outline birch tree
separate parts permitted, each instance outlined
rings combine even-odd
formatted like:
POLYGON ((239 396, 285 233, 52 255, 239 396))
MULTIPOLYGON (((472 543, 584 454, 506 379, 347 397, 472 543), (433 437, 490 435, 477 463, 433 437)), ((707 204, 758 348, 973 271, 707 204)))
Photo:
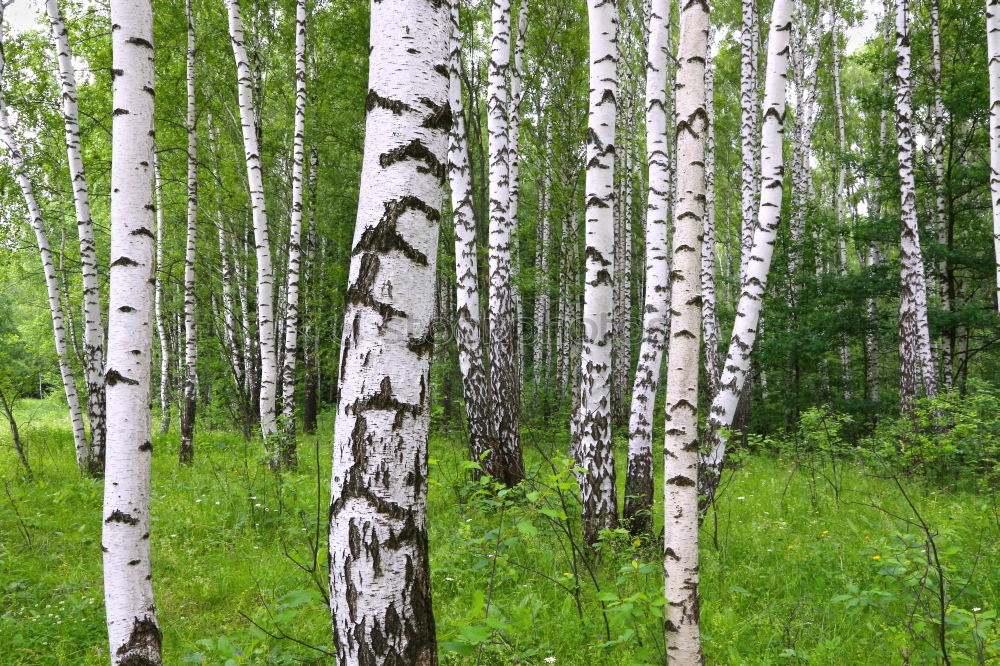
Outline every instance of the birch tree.
POLYGON ((677 193, 670 286, 672 314, 667 356, 664 457, 664 494, 665 648, 670 664, 695 665, 704 663, 700 644, 698 550, 698 388, 701 330, 701 249, 705 210, 705 149, 707 122, 705 103, 705 67, 708 56, 709 16, 707 3, 687 2, 681 8, 676 89, 677 193))
POLYGON ((284 422, 284 434, 281 444, 281 464, 286 467, 296 466, 295 419, 296 358, 298 350, 300 259, 303 218, 303 190, 305 119, 305 109, 307 100, 306 79, 306 27, 307 17, 305 0, 296 0, 296 52, 295 56, 296 90, 292 168, 292 206, 288 253, 287 286, 286 290, 285 351, 283 370, 283 391, 282 402, 284 422))
POLYGON ((578 464, 587 471, 577 475, 581 490, 584 536, 588 543, 595 543, 601 530, 616 528, 618 521, 617 500, 610 414, 611 386, 611 355, 613 339, 612 314, 612 283, 614 272, 614 185, 618 43, 618 9, 616 0, 588 0, 590 59, 589 125, 587 135, 585 276, 581 365, 580 422, 580 443, 576 452, 578 464))
POLYGON ((153 189, 154 115, 153 17, 150 1, 111 0, 113 88, 109 351, 106 378, 108 393, 108 451, 104 490, 102 544, 104 568, 104 594, 112 665, 161 665, 161 634, 156 615, 151 576, 150 549, 150 479, 152 456, 149 401, 151 373, 154 237, 153 189))
MULTIPOLYGON (((930 13, 932 37, 932 58, 933 92, 931 145, 931 155, 934 168, 934 177, 933 182, 935 198, 934 215, 934 225, 940 245, 948 248, 947 212, 945 192, 946 167, 945 162, 945 141, 944 136, 946 117, 942 94, 943 87, 940 30, 940 13, 938 0, 930 0, 930 13)), ((947 256, 938 260, 939 290, 942 309, 948 311, 952 310, 949 277, 949 270, 947 256)), ((941 344, 942 360, 942 373, 945 389, 950 391, 953 381, 954 359, 952 345, 945 340, 941 344)))
POLYGON ((237 71, 238 95, 249 190, 252 207, 254 239, 257 262, 256 289, 257 311, 257 325, 261 370, 259 405, 262 434, 270 453, 274 456, 272 441, 277 431, 276 420, 277 361, 273 293, 273 273, 261 158, 254 103, 254 79, 247 55, 239 0, 227 0, 230 37, 237 71))
POLYGON ((28 174, 26 164, 9 121, 4 95, 6 62, 4 57, 2 28, 3 8, 0 6, 0 139, 11 163, 13 173, 25 201, 31 227, 35 235, 44 273, 59 369, 67 402, 75 449, 76 461, 82 472, 88 472, 91 458, 75 377, 68 350, 66 329, 58 278, 41 209, 36 198, 34 185, 28 174))
POLYGON ((105 459, 105 439, 106 435, 104 374, 105 368, 104 340, 105 336, 100 298, 100 286, 97 268, 97 249, 91 213, 88 183, 82 158, 77 87, 67 29, 57 0, 46 0, 46 6, 57 59, 70 179, 72 184, 79 239, 83 289, 84 333, 84 375, 87 386, 88 416, 91 437, 90 456, 91 473, 96 476, 103 474, 105 459))
POLYGON ((773 6, 768 41, 768 50, 763 107, 763 123, 760 156, 761 170, 761 198, 746 273, 742 280, 742 286, 729 346, 718 393, 712 403, 708 419, 714 440, 709 451, 701 457, 700 492, 710 503, 720 478, 726 450, 725 429, 730 427, 751 365, 751 354, 755 342, 780 216, 783 193, 783 140, 786 97, 786 79, 793 0, 776 0, 773 6))
POLYGON ((197 403, 197 329, 195 315, 196 304, 195 281, 198 193, 197 170, 197 136, 195 94, 195 37, 193 11, 191 0, 186 0, 187 34, 186 68, 187 98, 187 225, 184 280, 185 363, 183 405, 180 427, 181 433, 179 459, 182 464, 192 462, 194 457, 194 432, 197 403))
POLYGON ((760 171, 759 153, 760 147, 760 114, 761 104, 759 96, 758 69, 759 38, 757 5, 756 0, 741 0, 741 17, 740 48, 741 58, 740 81, 741 133, 742 170, 741 175, 741 208, 742 212, 740 280, 742 280, 747 267, 759 206, 760 183, 758 179, 760 171))
POLYGON ((340 393, 335 430, 330 517, 330 597, 338 662, 345 665, 378 664, 437 664, 437 649, 431 603, 426 521, 429 408, 429 363, 433 344, 432 325, 439 225, 446 173, 446 139, 452 116, 448 107, 448 50, 450 23, 447 3, 424 0, 385 0, 372 4, 369 82, 364 159, 341 348, 340 393))
POLYGON ((667 141, 667 98, 669 43, 671 0, 652 0, 648 14, 646 80, 646 138, 648 173, 648 189, 645 240, 646 277, 641 341, 633 387, 628 432, 629 442, 623 517, 633 534, 648 533, 652 527, 653 485, 652 440, 654 402, 659 382, 669 317, 668 297, 669 283, 668 233, 669 193, 666 185, 670 180, 671 161, 667 141))
POLYGON ((717 311, 717 299, 715 278, 716 264, 715 157, 716 152, 715 138, 714 72, 715 68, 713 63, 715 38, 715 27, 709 26, 708 58, 705 69, 705 104, 706 116, 705 169, 705 210, 703 230, 701 275, 702 293, 702 321, 704 340, 704 357, 709 403, 714 399, 719 389, 720 372, 719 343, 721 335, 717 311))
POLYGON ((920 395, 935 395, 937 388, 936 373, 931 353, 927 308, 926 276, 921 249, 917 216, 915 178, 914 174, 915 148, 912 113, 911 66, 909 16, 909 0, 895 0, 896 49, 895 112, 900 183, 901 215, 899 335, 900 373, 900 406, 905 411, 910 408, 914 399, 920 395))
POLYGON ((452 123, 449 135, 448 167, 451 189, 452 214, 455 231, 455 252, 457 287, 456 300, 456 338, 469 432, 470 455, 473 461, 482 461, 483 468, 502 479, 502 472, 489 436, 489 386, 483 358, 475 216, 461 82, 461 51, 462 35, 459 20, 459 2, 453 1, 450 8, 451 28, 449 63, 449 104, 452 116, 452 123))
POLYGON ((512 485, 520 481, 524 475, 519 433, 519 384, 515 348, 515 295, 513 289, 511 251, 513 222, 510 216, 510 143, 508 110, 510 98, 507 79, 511 55, 510 36, 510 0, 491 0, 492 34, 488 69, 487 118, 489 142, 489 342, 491 405, 495 427, 495 444, 504 481, 512 485))
POLYGON ((153 160, 154 172, 156 239, 154 283, 154 311, 160 347, 160 383, 159 390, 161 421, 159 430, 160 434, 168 433, 170 424, 169 383, 169 345, 166 332, 166 324, 163 310, 164 292, 163 268, 164 224, 164 215, 162 191, 162 184, 159 167, 158 154, 154 151, 153 160))
POLYGON ((995 253, 996 259, 997 302, 1000 309, 1000 0, 987 0, 986 16, 988 51, 988 64, 990 99, 989 127, 991 166, 990 179, 995 253))

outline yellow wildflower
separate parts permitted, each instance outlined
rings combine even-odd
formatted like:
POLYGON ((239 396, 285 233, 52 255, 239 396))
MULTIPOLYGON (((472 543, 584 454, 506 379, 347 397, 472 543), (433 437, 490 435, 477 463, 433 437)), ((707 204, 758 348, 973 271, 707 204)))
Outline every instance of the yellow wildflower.
POLYGON ((875 561, 880 561, 881 559, 880 555, 875 555, 871 558, 875 561))

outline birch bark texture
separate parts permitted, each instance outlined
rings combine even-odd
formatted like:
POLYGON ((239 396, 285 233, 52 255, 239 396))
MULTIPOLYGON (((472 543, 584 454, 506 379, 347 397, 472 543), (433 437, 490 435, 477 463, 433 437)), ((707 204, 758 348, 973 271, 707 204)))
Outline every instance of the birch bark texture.
POLYGON ((1000 310, 1000 0, 986 0, 986 17, 988 52, 988 65, 990 100, 989 125, 991 174, 990 179, 997 282, 997 303, 1000 310))
POLYGON ((498 464, 505 482, 512 485, 523 479, 523 463, 519 435, 519 408, 520 396, 517 364, 515 356, 515 297, 512 276, 512 240, 513 224, 510 214, 510 141, 508 73, 511 59, 510 30, 511 9, 509 0, 491 0, 492 34, 488 70, 487 113, 489 164, 489 333, 490 380, 492 417, 495 424, 495 445, 499 455, 498 464))
POLYGON ((46 7, 57 58, 69 171, 73 192, 79 239, 83 290, 84 340, 84 375, 87 386, 87 407, 91 438, 90 453, 91 473, 95 476, 103 475, 106 441, 106 406, 104 376, 105 367, 104 330, 100 296, 100 286, 97 268, 97 249, 91 213, 88 184, 82 156, 79 122, 78 94, 67 28, 57 0, 46 0, 46 7))
POLYGON ((473 461, 481 462, 484 470, 501 479, 503 474, 489 434, 489 384, 485 369, 482 342, 475 212, 461 82, 461 50, 462 36, 459 19, 459 2, 453 1, 450 8, 451 34, 449 60, 449 103, 452 119, 449 135, 448 168, 450 182, 453 223, 455 228, 456 294, 456 338, 469 432, 470 457, 473 461))
POLYGON ((448 4, 431 0, 384 0, 372 4, 370 69, 364 157, 341 350, 340 393, 335 430, 330 517, 330 597, 338 662, 344 666, 394 664, 437 665, 437 651, 431 601, 426 519, 429 410, 429 366, 432 349, 438 235, 446 172, 447 133, 452 119, 448 104, 448 48, 450 27, 448 4))
POLYGON ((672 313, 667 355, 664 456, 664 502, 665 646, 669 663, 684 666, 703 664, 699 629, 698 500, 698 395, 701 331, 701 249, 705 211, 705 150, 708 119, 705 103, 705 69, 708 56, 709 26, 709 7, 706 2, 688 1, 681 7, 676 82, 677 199, 674 220, 673 252, 670 281, 672 313))
MULTIPOLYGON (((41 209, 35 196, 34 185, 27 172, 26 165, 10 123, 3 91, 3 77, 6 67, 2 47, 3 40, 2 29, 0 25, 0 140, 7 152, 15 178, 21 190, 27 208, 30 225, 35 235, 44 273, 58 363, 69 412, 77 465, 83 473, 89 472, 90 454, 79 396, 76 388, 75 377, 68 351, 66 329, 58 278, 41 209)), ((4 10, 0 7, 0 24, 4 10)))
POLYGON ((645 265, 646 274, 641 344, 633 386, 628 435, 629 439, 623 514, 624 521, 634 535, 648 533, 652 530, 653 484, 652 441, 654 402, 659 381, 670 314, 668 306, 669 274, 668 240, 669 188, 671 163, 667 138, 667 98, 669 46, 669 33, 671 29, 671 0, 651 0, 648 14, 646 80, 646 135, 648 182, 645 240, 645 265))
POLYGON ((108 398, 108 450, 104 491, 102 543, 105 599, 112 666, 160 666, 162 636, 156 616, 151 576, 150 549, 150 484, 152 453, 150 438, 150 404, 154 247, 153 167, 154 139, 153 15, 149 0, 111 0, 113 88, 109 351, 106 378, 108 398))
POLYGON ((307 98, 306 43, 307 31, 306 0, 296 0, 296 50, 295 57, 296 87, 292 165, 292 205, 289 238, 286 297, 285 334, 285 350, 282 378, 283 435, 280 446, 280 463, 282 467, 295 468, 297 458, 295 436, 296 426, 295 399, 299 317, 301 244, 303 229, 303 201, 305 145, 305 115, 307 98))
POLYGON ((240 4, 238 0, 227 0, 229 30, 237 71, 238 95, 249 190, 252 207, 253 231, 257 263, 256 289, 258 314, 257 323, 261 370, 259 406, 262 434, 269 451, 273 456, 273 440, 277 430, 276 417, 277 361, 273 293, 273 273, 261 158, 254 103, 254 79, 247 55, 240 4))
POLYGON ((914 399, 921 395, 932 396, 937 392, 936 373, 931 352, 927 310, 926 277, 920 242, 916 203, 915 169, 915 140, 913 132, 910 30, 909 25, 909 0, 895 0, 896 52, 895 101, 898 165, 900 181, 901 221, 899 333, 900 377, 900 407, 905 412, 912 407, 914 399))
POLYGON ((618 523, 617 499, 610 413, 613 328, 612 323, 614 259, 614 192, 616 113, 618 86, 618 9, 616 0, 588 0, 590 59, 589 123, 587 135, 585 248, 585 272, 580 404, 580 442, 576 452, 578 465, 586 470, 577 476, 581 490, 584 538, 589 543, 595 543, 601 530, 616 528, 618 523))
POLYGON ((715 244, 716 234, 715 187, 715 137, 714 72, 713 56, 715 40, 715 27, 710 25, 708 49, 708 56, 705 69, 705 106, 707 119, 705 157, 705 201, 706 209, 704 219, 702 249, 702 319, 704 342, 704 357, 709 405, 718 393, 720 377, 719 343, 721 336, 717 310, 717 297, 715 275, 717 262, 715 244))
POLYGON ((164 297, 163 262, 164 238, 164 213, 162 191, 162 183, 159 168, 158 154, 154 151, 153 160, 154 172, 156 239, 154 282, 154 311, 160 350, 160 381, 159 392, 161 421, 159 431, 161 435, 169 431, 170 422, 169 381, 169 342, 167 338, 163 307, 164 297))
POLYGON ((773 6, 768 41, 768 51, 763 108, 763 123, 760 155, 761 171, 761 198, 753 240, 742 285, 727 356, 724 363, 719 392, 713 400, 708 419, 714 440, 709 451, 701 456, 700 493, 710 502, 721 475, 727 443, 723 430, 731 426, 751 365, 751 355, 755 341, 780 218, 784 177, 783 147, 789 38, 791 31, 792 0, 776 0, 773 6))
POLYGON ((758 57, 759 43, 757 0, 741 0, 741 21, 740 44, 741 61, 740 78, 742 168, 741 173, 741 208, 742 212, 740 280, 742 281, 748 263, 759 206, 758 197, 760 193, 760 164, 759 155, 761 135, 760 114, 761 107, 758 76, 758 57))
POLYGON ((186 0, 187 34, 186 66, 187 104, 187 219, 184 286, 185 365, 179 458, 180 463, 191 463, 194 458, 194 433, 197 404, 197 342, 195 272, 197 256, 197 218, 198 196, 197 167, 197 125, 195 87, 195 36, 192 0, 186 0))

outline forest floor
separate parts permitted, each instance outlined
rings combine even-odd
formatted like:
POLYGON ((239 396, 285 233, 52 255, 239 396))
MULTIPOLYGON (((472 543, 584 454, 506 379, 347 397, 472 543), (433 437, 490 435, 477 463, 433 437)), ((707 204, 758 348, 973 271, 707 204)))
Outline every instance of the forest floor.
MULTIPOLYGON (((1000 597, 997 545, 1000 529, 994 497, 903 481, 911 508, 894 480, 874 477, 845 462, 794 461, 764 450, 744 457, 702 529, 702 627, 709 664, 859 664, 940 663, 941 611, 938 564, 946 580, 944 636, 951 664, 990 663, 1000 645, 995 616, 1000 597)), ((429 526, 435 616, 444 664, 611 664, 663 663, 660 608, 662 586, 659 539, 634 539, 621 531, 607 536, 598 559, 582 557, 572 469, 559 452, 566 450, 564 437, 527 427, 524 438, 530 480, 513 492, 468 481, 461 434, 438 430, 431 442, 429 526)), ((177 465, 177 431, 155 436, 152 505, 154 582, 166 664, 333 664, 330 622, 324 602, 325 530, 331 438, 328 418, 317 436, 301 438, 299 469, 278 479, 265 467, 259 445, 234 434, 202 430, 197 436, 195 465, 177 465)), ((0 429, 0 664, 107 664, 100 544, 102 485, 77 474, 63 406, 53 400, 21 402, 18 414, 35 480, 28 483, 19 467, 5 428, 0 429)))

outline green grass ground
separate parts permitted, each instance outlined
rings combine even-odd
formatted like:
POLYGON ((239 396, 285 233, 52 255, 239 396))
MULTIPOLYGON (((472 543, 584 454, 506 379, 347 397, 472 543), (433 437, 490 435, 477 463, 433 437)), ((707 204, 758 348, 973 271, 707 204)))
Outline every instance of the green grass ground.
MULTIPOLYGON (((927 571, 926 545, 917 528, 902 519, 913 517, 893 481, 869 477, 851 465, 807 467, 763 453, 749 457, 733 474, 715 513, 702 528, 702 623, 709 664, 889 664, 942 662, 934 647, 940 630, 934 621, 936 573, 927 571)), ((444 663, 523 664, 625 664, 662 662, 659 610, 661 584, 657 542, 612 533, 590 569, 580 558, 572 473, 558 461, 566 441, 529 427, 524 436, 533 481, 511 494, 476 488, 467 481, 460 435, 438 431, 431 444, 429 520, 434 608, 444 663)), ((330 422, 324 421, 318 437, 300 442, 301 469, 278 482, 264 467, 257 446, 231 433, 199 432, 195 466, 178 467, 176 431, 154 438, 153 519, 152 539, 155 589, 167 663, 243 664, 334 663, 331 657, 289 639, 271 638, 250 623, 327 651, 332 650, 328 615, 322 597, 330 422)), ((0 431, 0 664, 107 664, 99 546, 101 485, 78 475, 63 411, 56 400, 22 402, 18 413, 36 478, 29 484, 19 470, 5 428, 0 431)), ((1000 638, 991 620, 1000 599, 997 513, 991 496, 925 487, 908 480, 905 486, 930 528, 949 584, 945 635, 951 663, 997 663, 1000 638)))

